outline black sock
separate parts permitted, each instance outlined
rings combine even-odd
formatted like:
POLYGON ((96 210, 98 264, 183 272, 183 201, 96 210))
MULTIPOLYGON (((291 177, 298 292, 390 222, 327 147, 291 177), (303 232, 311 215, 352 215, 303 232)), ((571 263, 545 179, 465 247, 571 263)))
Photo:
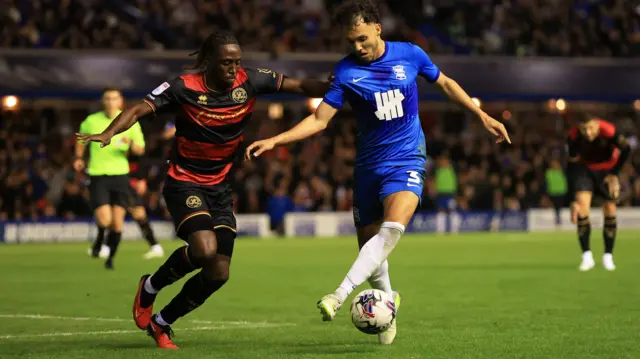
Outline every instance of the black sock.
POLYGON ((616 216, 610 217, 604 217, 603 239, 604 238, 605 253, 611 254, 614 248, 617 230, 617 225, 616 216))
POLYGON ((93 244, 92 250, 94 255, 97 256, 104 242, 105 234, 105 230, 107 230, 103 227, 98 226, 98 231, 96 239, 94 243, 93 244))
POLYGON ((209 297, 226 283, 226 280, 214 280, 206 279, 202 271, 195 275, 186 282, 183 288, 160 313, 164 321, 171 325, 179 318, 194 310, 204 303, 209 297))
POLYGON ((145 239, 151 247, 152 246, 158 244, 153 231, 150 225, 148 218, 145 218, 145 219, 137 221, 138 224, 143 235, 145 239))
POLYGON ((110 250, 110 254, 108 260, 112 260, 115 256, 118 248, 121 241, 122 233, 120 232, 110 231, 108 235, 107 245, 109 246, 110 250))
POLYGON ((589 217, 579 217, 578 220, 577 231, 578 233, 580 246, 583 252, 590 251, 590 241, 591 227, 589 217))
MULTIPOLYGON (((165 287, 179 280, 189 273, 201 267, 201 266, 193 264, 188 246, 184 246, 174 251, 165 262, 151 277, 151 286, 157 291, 159 291, 165 287)), ((151 305, 155 297, 155 296, 143 290, 141 297, 141 306, 146 308, 151 305)))

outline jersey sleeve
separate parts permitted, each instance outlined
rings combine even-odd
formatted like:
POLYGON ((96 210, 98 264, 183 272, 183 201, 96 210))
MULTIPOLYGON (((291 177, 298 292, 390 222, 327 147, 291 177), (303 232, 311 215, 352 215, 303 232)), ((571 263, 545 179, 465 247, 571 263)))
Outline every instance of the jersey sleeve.
POLYGON ((146 145, 143 132, 141 126, 139 122, 136 122, 130 129, 131 133, 130 134, 130 138, 132 142, 136 145, 143 147, 146 145))
POLYGON ((417 68, 420 75, 426 78, 429 83, 435 83, 440 76, 440 69, 434 64, 426 53, 419 47, 415 45, 410 45, 412 46, 413 54, 412 58, 414 63, 417 68))
POLYGON ((340 64, 337 65, 332 74, 333 76, 329 88, 322 101, 334 108, 339 109, 343 108, 344 100, 344 88, 342 84, 342 76, 340 68, 340 64))
POLYGON ((281 88, 284 81, 284 75, 273 71, 269 69, 261 68, 252 69, 250 68, 245 68, 248 80, 255 90, 257 95, 265 94, 269 94, 278 92, 281 88))
POLYGON ((91 131, 90 127, 89 118, 87 118, 80 124, 79 131, 77 131, 81 134, 93 134, 91 131))
POLYGON ((177 78, 168 82, 164 82, 145 97, 144 101, 153 109, 154 113, 158 113, 169 112, 175 109, 180 104, 179 99, 180 83, 181 79, 177 78))

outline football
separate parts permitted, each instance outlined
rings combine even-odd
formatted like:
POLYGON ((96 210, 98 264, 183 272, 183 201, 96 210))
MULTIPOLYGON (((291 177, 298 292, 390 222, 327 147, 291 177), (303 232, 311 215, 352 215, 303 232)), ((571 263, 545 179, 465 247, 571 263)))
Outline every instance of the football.
POLYGON ((367 289, 356 295, 351 304, 350 309, 352 318, 352 322, 357 329, 366 334, 378 334, 388 329, 395 319, 396 315, 395 305, 392 299, 386 292, 375 289, 367 289))

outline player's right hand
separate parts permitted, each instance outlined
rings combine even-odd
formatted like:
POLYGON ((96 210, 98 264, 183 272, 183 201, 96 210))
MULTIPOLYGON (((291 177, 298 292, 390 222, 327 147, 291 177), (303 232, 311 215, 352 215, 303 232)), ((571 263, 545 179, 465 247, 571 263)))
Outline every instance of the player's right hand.
POLYGON ((245 159, 250 160, 254 157, 258 157, 258 156, 267 151, 272 150, 275 146, 275 141, 272 139, 267 139, 263 140, 257 141, 248 146, 245 152, 245 159))
POLYGON ((80 172, 84 170, 85 166, 84 160, 79 158, 76 158, 73 164, 74 169, 78 172, 80 172))
POLYGON ((498 137, 496 143, 500 143, 505 141, 510 144, 511 144, 510 138, 504 125, 490 116, 486 114, 481 115, 480 118, 484 126, 489 132, 498 137))
POLYGON ((79 141, 84 142, 82 143, 91 142, 100 142, 101 144, 100 148, 102 148, 110 144, 111 140, 113 136, 107 133, 103 133, 91 135, 87 134, 82 134, 76 133, 77 139, 79 141))

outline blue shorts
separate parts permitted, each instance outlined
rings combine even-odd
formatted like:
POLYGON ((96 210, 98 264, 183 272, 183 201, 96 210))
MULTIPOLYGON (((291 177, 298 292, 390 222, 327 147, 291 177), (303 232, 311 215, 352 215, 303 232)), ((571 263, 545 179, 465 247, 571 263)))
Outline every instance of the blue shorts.
POLYGON ((361 227, 374 223, 383 218, 383 200, 391 194, 403 191, 410 191, 416 194, 421 200, 426 171, 424 167, 420 165, 406 165, 404 166, 382 166, 377 168, 367 169, 362 169, 356 168, 354 175, 355 184, 354 189, 354 205, 353 210, 354 220, 356 227, 361 227))

